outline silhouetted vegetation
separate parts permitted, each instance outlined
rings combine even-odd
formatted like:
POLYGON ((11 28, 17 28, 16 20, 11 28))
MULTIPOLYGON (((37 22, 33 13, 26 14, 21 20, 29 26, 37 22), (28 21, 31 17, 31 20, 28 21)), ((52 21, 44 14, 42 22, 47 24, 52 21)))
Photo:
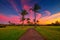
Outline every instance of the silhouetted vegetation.
POLYGON ((34 4, 34 7, 29 10, 35 11, 34 12, 34 16, 35 16, 34 20, 33 20, 36 25, 36 13, 37 13, 40 8, 41 10, 41 8, 38 4, 34 4))
MULTIPOLYGON (((29 24, 24 24, 24 26, 60 26, 60 22, 57 21, 54 23, 44 25, 38 24, 33 24, 32 21, 31 23, 29 18, 27 18, 27 19, 27 23, 29 24)), ((17 24, 11 23, 9 20, 9 24, 0 24, 0 28, 5 28, 7 26, 23 26, 23 24, 17 24)), ((37 22, 39 22, 38 19, 37 22)))
POLYGON ((28 13, 26 10, 22 10, 21 15, 22 15, 22 19, 23 23, 22 21, 23 27, 24 25, 25 15, 29 14, 28 13))
POLYGON ((56 21, 55 23, 47 24, 47 26, 60 26, 60 22, 56 21))
POLYGON ((9 26, 13 25, 17 25, 16 24, 11 22, 12 21, 8 21, 9 25, 9 26))
POLYGON ((4 24, 0 24, 0 28, 5 28, 7 26, 4 24))
POLYGON ((27 18, 27 23, 30 24, 31 23, 29 18, 27 18))

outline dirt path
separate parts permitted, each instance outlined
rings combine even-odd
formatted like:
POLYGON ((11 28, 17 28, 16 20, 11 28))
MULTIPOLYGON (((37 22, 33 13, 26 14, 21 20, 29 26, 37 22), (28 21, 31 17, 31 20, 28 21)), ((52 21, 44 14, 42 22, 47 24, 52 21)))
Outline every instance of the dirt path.
POLYGON ((21 40, 47 40, 45 39, 34 29, 30 28, 31 29, 28 29, 26 33, 20 38, 18 39, 21 40))

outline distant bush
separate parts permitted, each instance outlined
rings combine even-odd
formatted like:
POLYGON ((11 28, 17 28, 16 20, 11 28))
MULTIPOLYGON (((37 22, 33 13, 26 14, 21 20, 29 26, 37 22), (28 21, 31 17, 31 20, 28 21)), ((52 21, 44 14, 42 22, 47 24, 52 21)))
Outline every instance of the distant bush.
POLYGON ((47 24, 47 26, 60 26, 60 22, 56 21, 55 23, 47 24))
POLYGON ((7 26, 5 25, 0 25, 0 28, 5 28, 7 26))

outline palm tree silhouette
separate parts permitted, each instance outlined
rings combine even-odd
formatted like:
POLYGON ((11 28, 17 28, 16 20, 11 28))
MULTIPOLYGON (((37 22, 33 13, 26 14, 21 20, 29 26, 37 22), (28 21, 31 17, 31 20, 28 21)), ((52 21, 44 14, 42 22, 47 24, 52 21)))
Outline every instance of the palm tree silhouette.
POLYGON ((39 21, 40 20, 37 20, 37 24, 39 21))
POLYGON ((36 3, 32 9, 29 9, 34 11, 34 17, 35 15, 34 21, 35 26, 36 24, 36 13, 37 13, 40 8, 41 10, 41 7, 37 4, 36 3))
POLYGON ((30 24, 30 18, 27 18, 27 23, 30 24))
POLYGON ((22 10, 21 14, 22 16, 22 22, 23 20, 22 25, 24 26, 25 15, 29 14, 28 13, 26 10, 22 10))

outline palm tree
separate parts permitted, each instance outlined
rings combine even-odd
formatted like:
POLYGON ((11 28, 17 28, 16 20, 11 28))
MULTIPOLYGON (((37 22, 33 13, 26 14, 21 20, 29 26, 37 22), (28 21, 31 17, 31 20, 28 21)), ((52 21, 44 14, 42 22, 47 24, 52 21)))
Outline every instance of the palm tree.
POLYGON ((37 20, 37 23, 39 23, 39 20, 37 20))
MULTIPOLYGON (((37 13, 40 8, 41 10, 41 7, 37 4, 35 4, 32 10, 34 11, 34 17, 35 15, 34 22, 35 26, 36 24, 36 13, 37 13)), ((30 10, 31 10, 31 9, 30 8, 30 10)))
POLYGON ((28 13, 26 10, 22 10, 21 14, 22 16, 22 22, 23 20, 22 25, 24 26, 25 15, 29 14, 28 13))
POLYGON ((27 18, 27 23, 30 24, 30 20, 31 19, 27 18))

